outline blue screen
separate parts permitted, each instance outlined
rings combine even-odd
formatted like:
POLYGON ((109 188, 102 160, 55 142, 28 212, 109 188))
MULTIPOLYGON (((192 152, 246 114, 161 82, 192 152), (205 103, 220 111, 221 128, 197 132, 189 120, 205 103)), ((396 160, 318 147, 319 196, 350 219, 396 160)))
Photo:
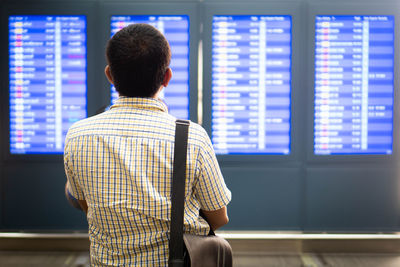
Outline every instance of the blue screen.
POLYGON ((86 61, 86 16, 9 16, 9 103, 10 133, 10 152, 14 154, 37 153, 63 153, 64 141, 67 131, 71 124, 87 116, 86 103, 87 80, 86 61))
MULTIPOLYGON (((139 15, 135 16, 111 16, 111 37, 118 31, 124 27, 136 23, 144 23, 149 24, 155 27, 164 34, 170 45, 172 54, 170 66, 173 72, 172 80, 170 82, 167 88, 164 88, 160 96, 167 105, 170 114, 178 118, 185 119, 189 119, 189 17, 185 15, 180 16, 172 15, 139 15)), ((111 101, 112 105, 118 97, 118 94, 113 86, 111 88, 111 101)))
POLYGON ((316 16, 315 25, 315 71, 314 124, 314 153, 319 155, 330 154, 392 154, 393 106, 394 74, 394 16, 316 16))
POLYGON ((215 15, 213 19, 212 36, 212 140, 216 153, 221 154, 290 154, 291 86, 291 16, 215 15))

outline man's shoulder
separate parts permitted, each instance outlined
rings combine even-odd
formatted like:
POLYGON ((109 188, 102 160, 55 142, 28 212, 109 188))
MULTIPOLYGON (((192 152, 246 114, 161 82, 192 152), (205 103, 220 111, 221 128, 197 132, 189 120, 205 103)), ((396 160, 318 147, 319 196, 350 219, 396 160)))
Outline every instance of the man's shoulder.
POLYGON ((199 124, 195 122, 191 121, 190 122, 190 133, 195 133, 200 135, 204 135, 206 132, 204 128, 199 124))
POLYGON ((68 139, 83 135, 87 135, 93 127, 94 130, 96 128, 99 121, 103 121, 104 119, 104 115, 103 113, 93 116, 89 117, 76 122, 68 129, 67 138, 68 139))
POLYGON ((208 145, 209 141, 209 139, 208 135, 206 131, 202 126, 197 123, 191 121, 190 123, 189 138, 189 142, 199 146, 203 146, 208 145))
MULTIPOLYGON (((156 136, 165 135, 164 137, 173 142, 176 118, 169 114, 162 114, 162 116, 155 117, 151 119, 127 120, 122 114, 113 114, 113 112, 107 111, 100 114, 75 122, 69 129, 67 135, 66 140, 70 140, 79 137, 93 135, 115 134, 116 129, 125 127, 129 129, 131 135, 131 130, 136 129, 139 131, 146 129, 161 132, 156 136), (139 123, 141 127, 137 127, 139 123)), ((209 144, 209 138, 207 133, 203 127, 196 122, 190 121, 189 134, 189 143, 198 146, 204 146, 209 144)))

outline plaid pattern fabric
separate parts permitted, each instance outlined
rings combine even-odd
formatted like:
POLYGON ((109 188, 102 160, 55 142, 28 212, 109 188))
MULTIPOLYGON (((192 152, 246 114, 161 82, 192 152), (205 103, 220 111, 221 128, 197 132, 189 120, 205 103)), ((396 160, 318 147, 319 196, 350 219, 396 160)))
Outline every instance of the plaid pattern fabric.
MULTIPOLYGON (((68 131, 64 154, 64 162, 68 183, 68 190, 77 199, 85 199, 88 205, 87 221, 89 225, 90 249, 92 266, 167 266, 170 219, 171 195, 175 122, 175 118, 167 113, 167 108, 162 102, 154 99, 120 97, 109 111, 75 123, 68 131)), ((208 210, 217 210, 227 205, 232 197, 226 186, 219 168, 209 137, 202 127, 192 122, 189 130, 185 203, 184 232, 205 235, 209 232, 209 226, 199 215, 199 209, 208 210)))

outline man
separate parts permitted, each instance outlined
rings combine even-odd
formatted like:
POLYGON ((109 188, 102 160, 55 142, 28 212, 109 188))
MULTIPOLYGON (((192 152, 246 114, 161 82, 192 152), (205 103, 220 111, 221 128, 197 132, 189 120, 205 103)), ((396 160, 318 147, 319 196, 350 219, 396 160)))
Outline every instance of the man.
MULTIPOLYGON (((80 207, 87 213, 89 228, 91 262, 92 266, 167 266, 170 222, 171 195, 175 122, 176 118, 167 113, 167 108, 158 98, 160 91, 167 86, 173 74, 169 66, 171 54, 169 44, 163 35, 154 27, 144 24, 135 24, 126 27, 115 34, 106 47, 107 64, 105 71, 107 78, 116 88, 120 96, 116 103, 108 111, 76 123, 69 129, 65 144, 64 161, 67 178, 66 191, 67 198, 77 198, 80 207)), ((184 232, 207 236, 210 227, 214 230, 228 222, 226 207, 232 196, 226 186, 221 173, 209 138, 203 128, 191 121, 189 130, 185 206, 184 232), (205 214, 208 224, 199 214, 200 209, 205 214)))

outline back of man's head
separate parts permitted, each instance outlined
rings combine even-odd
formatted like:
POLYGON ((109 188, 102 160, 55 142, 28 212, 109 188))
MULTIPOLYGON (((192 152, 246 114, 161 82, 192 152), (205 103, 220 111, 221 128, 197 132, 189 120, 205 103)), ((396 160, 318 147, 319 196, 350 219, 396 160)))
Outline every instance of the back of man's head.
POLYGON ((134 97, 152 97, 156 94, 162 83, 170 62, 171 54, 168 42, 164 36, 153 26, 146 24, 132 24, 118 31, 108 42, 106 50, 106 56, 116 90, 123 96, 134 97))

